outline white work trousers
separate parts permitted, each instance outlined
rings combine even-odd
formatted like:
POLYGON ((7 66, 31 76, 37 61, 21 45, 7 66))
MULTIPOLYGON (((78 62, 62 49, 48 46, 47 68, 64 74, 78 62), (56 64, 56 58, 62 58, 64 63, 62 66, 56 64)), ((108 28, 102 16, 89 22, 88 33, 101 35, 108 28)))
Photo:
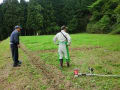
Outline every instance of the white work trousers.
POLYGON ((68 59, 67 51, 66 44, 62 43, 58 45, 60 46, 59 47, 58 51, 59 55, 59 59, 63 59, 64 56, 66 60, 67 59, 68 59))

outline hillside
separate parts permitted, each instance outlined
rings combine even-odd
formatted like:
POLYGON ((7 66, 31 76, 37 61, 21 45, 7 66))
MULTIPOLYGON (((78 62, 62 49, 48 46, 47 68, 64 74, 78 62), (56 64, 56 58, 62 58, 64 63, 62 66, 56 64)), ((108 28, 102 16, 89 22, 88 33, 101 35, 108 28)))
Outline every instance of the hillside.
POLYGON ((116 34, 120 33, 120 1, 118 0, 98 0, 95 2, 90 6, 89 5, 89 9, 92 13, 92 17, 91 15, 90 21, 87 26, 87 32, 92 33, 109 33, 114 34, 118 33, 116 34))

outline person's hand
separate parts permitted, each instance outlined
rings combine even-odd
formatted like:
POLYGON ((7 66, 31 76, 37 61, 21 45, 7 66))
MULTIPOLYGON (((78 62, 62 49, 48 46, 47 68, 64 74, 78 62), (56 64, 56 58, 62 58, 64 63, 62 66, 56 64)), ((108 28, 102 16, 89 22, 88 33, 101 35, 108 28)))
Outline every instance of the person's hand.
POLYGON ((67 46, 70 46, 70 43, 67 43, 67 46))
POLYGON ((20 44, 18 44, 18 48, 20 48, 20 44))

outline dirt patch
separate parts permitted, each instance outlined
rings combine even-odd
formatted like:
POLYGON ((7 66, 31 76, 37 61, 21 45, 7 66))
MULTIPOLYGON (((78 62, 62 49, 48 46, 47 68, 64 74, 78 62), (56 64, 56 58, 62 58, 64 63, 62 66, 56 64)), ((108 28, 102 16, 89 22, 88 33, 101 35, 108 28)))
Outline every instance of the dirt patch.
MULTIPOLYGON (((2 80, 4 80, 4 78, 9 76, 10 71, 12 69, 10 64, 8 64, 4 66, 5 68, 4 69, 0 69, 0 81, 2 80)), ((0 82, 0 83, 2 83, 0 82)))
MULTIPOLYGON (((1 86, 5 87, 9 85, 8 81, 7 80, 7 79, 12 72, 13 67, 12 69, 12 63, 8 61, 9 62, 5 64, 0 70, 0 86, 1 86)), ((5 60, 10 60, 9 54, 5 54, 7 55, 3 55, 5 56, 5 60), (9 57, 9 58, 8 59, 8 57, 9 57)), ((12 60, 11 59, 11 61, 12 61, 12 60)))
MULTIPOLYGON (((98 49, 102 47, 97 46, 95 47, 81 47, 73 48, 69 48, 70 51, 77 50, 79 51, 88 50, 98 49)), ((55 49, 53 50, 44 50, 34 51, 37 53, 44 53, 53 52, 54 53, 58 51, 59 50, 55 49)))
POLYGON ((53 49, 55 50, 44 50, 34 51, 37 53, 44 53, 53 52, 53 53, 58 51, 56 50, 58 49, 53 49))
MULTIPOLYGON (((5 61, 9 61, 7 63, 6 62, 5 65, 0 68, 0 81, 3 80, 4 81, 5 78, 7 78, 11 72, 10 72, 12 70, 12 63, 11 62, 9 62, 10 61, 10 52, 8 52, 8 54, 5 53, 2 53, 5 61), (8 63, 9 62, 9 63, 8 63)), ((1 85, 1 82, 0 82, 1 85)), ((12 61, 12 60, 11 61, 12 61)))
POLYGON ((60 70, 59 70, 55 67, 47 64, 41 60, 40 59, 39 57, 32 53, 28 51, 24 45, 22 45, 21 49, 23 50, 25 54, 29 57, 30 61, 36 68, 42 72, 42 74, 44 77, 45 82, 49 85, 50 85, 50 86, 49 90, 76 90, 77 89, 73 88, 72 83, 69 81, 65 81, 65 77, 60 70), (65 87, 62 89, 61 88, 61 87, 65 87))
POLYGON ((95 47, 83 47, 79 48, 81 47, 76 48, 72 48, 69 50, 73 50, 71 51, 76 50, 80 51, 87 50, 85 51, 89 50, 98 49, 102 47, 97 46, 95 47))

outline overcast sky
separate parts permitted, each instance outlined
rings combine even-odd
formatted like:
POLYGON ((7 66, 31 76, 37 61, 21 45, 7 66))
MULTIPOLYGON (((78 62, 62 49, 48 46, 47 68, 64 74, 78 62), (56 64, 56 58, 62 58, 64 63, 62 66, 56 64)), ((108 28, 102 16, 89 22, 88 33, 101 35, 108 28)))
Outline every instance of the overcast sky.
MULTIPOLYGON (((0 3, 4 2, 2 1, 4 0, 0 0, 0 3)), ((30 0, 25 0, 28 1, 30 0)), ((20 1, 21 0, 19 0, 19 1, 20 1)))
POLYGON ((1 4, 3 0, 0 0, 0 2, 1 4))

